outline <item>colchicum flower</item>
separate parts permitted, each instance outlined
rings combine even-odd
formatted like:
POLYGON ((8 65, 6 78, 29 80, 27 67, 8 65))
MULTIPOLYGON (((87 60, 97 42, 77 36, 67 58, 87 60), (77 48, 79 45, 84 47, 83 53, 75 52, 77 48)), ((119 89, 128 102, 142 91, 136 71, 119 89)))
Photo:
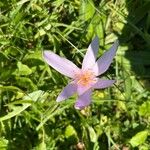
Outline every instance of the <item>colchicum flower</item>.
POLYGON ((99 40, 97 36, 96 36, 89 46, 85 56, 84 57, 82 64, 82 68, 81 69, 79 68, 73 63, 67 59, 61 57, 50 51, 44 51, 44 58, 47 63, 52 67, 62 74, 67 76, 72 79, 70 83, 64 88, 57 98, 57 102, 63 101, 71 96, 75 93, 79 94, 78 95, 78 99, 75 104, 75 108, 78 109, 82 109, 87 106, 91 103, 91 98, 92 90, 95 89, 101 89, 106 88, 112 85, 115 81, 116 80, 107 80, 99 78, 97 77, 107 71, 116 53, 119 44, 117 40, 110 49, 103 54, 104 55, 97 60, 96 61, 96 56, 98 52, 99 46, 99 40))

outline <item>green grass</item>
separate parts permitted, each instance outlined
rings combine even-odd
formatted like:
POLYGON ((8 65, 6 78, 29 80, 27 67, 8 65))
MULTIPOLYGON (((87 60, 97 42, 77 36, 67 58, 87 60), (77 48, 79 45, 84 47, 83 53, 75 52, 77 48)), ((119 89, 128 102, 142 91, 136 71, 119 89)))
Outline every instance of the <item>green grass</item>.
POLYGON ((63 150, 70 150, 79 149, 79 145, 83 146, 87 150, 150 150, 150 145, 150 60, 150 15, 149 11, 150 5, 150 1, 144 0, 117 0, 115 1, 95 0, 16 0, 4 0, 0 2, 0 150, 63 150), (42 56, 43 50, 50 50, 74 62, 80 67, 87 47, 95 35, 99 35, 100 43, 99 55, 103 54, 112 44, 117 39, 119 39, 120 45, 115 58, 111 66, 105 75, 108 78, 113 78, 117 80, 114 86, 104 90, 97 90, 93 92, 92 103, 89 107, 84 110, 80 111, 74 109, 75 95, 65 102, 57 103, 56 100, 57 96, 61 90, 67 83, 68 79, 60 74, 45 63, 42 56))

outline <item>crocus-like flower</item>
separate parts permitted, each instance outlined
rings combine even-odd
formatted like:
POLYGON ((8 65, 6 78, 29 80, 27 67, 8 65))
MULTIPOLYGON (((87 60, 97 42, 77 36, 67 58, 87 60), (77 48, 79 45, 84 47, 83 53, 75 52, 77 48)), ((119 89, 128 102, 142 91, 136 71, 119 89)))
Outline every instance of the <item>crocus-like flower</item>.
POLYGON ((97 77, 107 71, 116 53, 116 51, 118 47, 118 41, 115 42, 110 49, 103 54, 104 55, 97 60, 96 61, 96 56, 98 52, 99 46, 99 40, 97 36, 96 36, 89 46, 82 63, 82 67, 81 69, 79 68, 73 63, 67 59, 61 57, 50 51, 44 51, 44 58, 47 63, 52 67, 62 74, 67 76, 72 79, 70 83, 64 88, 57 98, 57 102, 63 101, 71 96, 75 93, 79 94, 78 95, 78 99, 75 104, 75 108, 78 109, 82 109, 87 106, 91 103, 91 94, 93 89, 101 89, 106 88, 112 85, 115 81, 116 80, 107 80, 99 78, 97 77))

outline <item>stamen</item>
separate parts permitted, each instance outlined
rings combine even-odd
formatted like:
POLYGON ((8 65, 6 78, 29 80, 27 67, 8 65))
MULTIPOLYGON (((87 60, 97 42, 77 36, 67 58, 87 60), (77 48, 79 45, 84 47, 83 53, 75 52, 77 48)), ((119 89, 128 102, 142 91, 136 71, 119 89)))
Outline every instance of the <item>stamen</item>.
POLYGON ((93 72, 89 70, 85 70, 87 71, 83 71, 76 75, 76 80, 77 84, 84 86, 89 86, 96 82, 95 76, 93 72))

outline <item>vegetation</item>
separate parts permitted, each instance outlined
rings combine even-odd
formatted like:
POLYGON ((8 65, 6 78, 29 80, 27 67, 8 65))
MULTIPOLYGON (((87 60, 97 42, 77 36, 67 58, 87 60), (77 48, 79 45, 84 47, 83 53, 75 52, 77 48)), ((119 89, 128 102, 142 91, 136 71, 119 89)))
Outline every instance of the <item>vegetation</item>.
POLYGON ((81 150, 149 150, 150 146, 150 62, 150 14, 149 10, 150 6, 150 1, 146 0, 62 0, 2 0, 0 3, 0 150, 68 150, 72 150, 76 149, 81 150), (104 90, 97 90, 93 92, 92 98, 93 100, 91 105, 82 111, 76 110, 74 106, 76 95, 65 101, 60 103, 56 102, 57 95, 68 82, 70 80, 47 65, 44 61, 42 54, 43 50, 50 50, 72 61, 80 67, 82 62, 83 57, 89 44, 96 34, 100 39, 99 56, 103 54, 112 44, 117 38, 121 42, 115 58, 110 68, 104 75, 106 78, 118 80, 113 86, 104 90))

